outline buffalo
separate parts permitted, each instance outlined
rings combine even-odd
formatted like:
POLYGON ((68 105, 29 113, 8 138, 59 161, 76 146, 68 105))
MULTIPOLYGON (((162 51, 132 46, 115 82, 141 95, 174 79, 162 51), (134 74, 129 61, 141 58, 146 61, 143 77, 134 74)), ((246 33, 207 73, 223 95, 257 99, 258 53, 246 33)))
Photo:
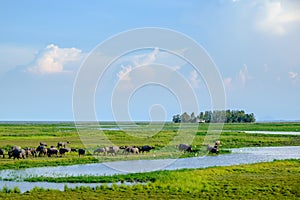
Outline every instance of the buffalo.
POLYGON ((178 151, 188 152, 192 152, 192 147, 190 145, 186 144, 179 144, 178 149, 180 150, 178 151))
POLYGON ((148 146, 143 146, 140 148, 139 149, 140 152, 145 153, 143 152, 148 152, 153 149, 155 148, 151 146, 146 145, 148 146))
POLYGON ((28 148, 28 147, 24 149, 25 151, 26 157, 29 157, 31 154, 33 157, 37 157, 37 152, 35 148, 28 148))
POLYGON ((56 155, 57 158, 58 156, 58 149, 54 147, 50 148, 49 149, 48 147, 47 152, 48 157, 51 157, 51 155, 56 155))
POLYGON ((219 150, 218 150, 217 146, 208 145, 207 147, 207 151, 211 152, 209 153, 214 153, 218 154, 219 150))
POLYGON ((213 146, 209 144, 207 147, 207 151, 211 152, 209 153, 214 153, 218 154, 219 152, 219 147, 221 146, 221 142, 218 140, 216 140, 215 143, 215 145, 213 146))
POLYGON ((47 146, 47 143, 43 142, 40 142, 40 146, 47 146))
POLYGON ((59 153, 61 156, 68 152, 72 151, 71 150, 70 148, 60 148, 59 151, 59 153))
POLYGON ((112 155, 117 155, 118 151, 119 153, 120 148, 117 146, 111 146, 109 147, 105 147, 105 152, 106 154, 109 153, 112 155))
POLYGON ((80 155, 85 155, 86 151, 85 149, 78 149, 78 154, 80 158, 80 155))
POLYGON ((139 154, 139 149, 136 147, 128 146, 130 147, 126 147, 124 151, 125 154, 129 154, 130 153, 135 154, 139 154))
POLYGON ((4 156, 2 157, 5 158, 5 150, 4 149, 0 149, 0 155, 4 156))
POLYGON ((26 158, 26 154, 24 149, 19 149, 15 148, 14 150, 14 148, 8 152, 9 158, 13 157, 15 160, 15 158, 19 159, 21 158, 25 159, 26 158))
POLYGON ((106 148, 99 148, 95 150, 94 151, 93 153, 95 156, 96 152, 98 156, 100 152, 101 153, 105 154, 106 152, 106 148))
POLYGON ((58 142, 57 144, 57 148, 64 147, 62 148, 66 148, 66 145, 71 143, 68 141, 66 142, 58 142))
POLYGON ((38 153, 39 158, 42 154, 43 155, 45 156, 47 153, 47 148, 43 145, 41 145, 36 148, 36 152, 38 152, 38 153))

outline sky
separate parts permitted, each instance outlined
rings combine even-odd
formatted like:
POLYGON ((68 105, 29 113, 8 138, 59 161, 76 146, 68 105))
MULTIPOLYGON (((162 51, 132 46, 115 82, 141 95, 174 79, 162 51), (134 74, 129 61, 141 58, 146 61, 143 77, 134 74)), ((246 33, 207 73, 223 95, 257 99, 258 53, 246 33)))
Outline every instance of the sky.
MULTIPOLYGON (((226 95, 226 109, 237 110, 244 110, 248 113, 254 113, 257 121, 288 120, 300 120, 300 0, 237 0, 143 1, 132 0, 124 1, 59 1, 55 0, 35 1, 12 1, 0 1, 0 121, 18 120, 23 121, 74 120, 73 101, 74 84, 82 66, 92 51, 100 44, 115 35, 128 30, 147 27, 157 27, 175 31, 190 37, 203 48, 214 62, 222 80, 226 95)), ((180 108, 180 100, 169 87, 179 87, 178 79, 183 78, 196 95, 200 111, 210 110, 212 106, 210 93, 204 78, 185 60, 155 47, 125 54, 113 63, 101 79, 95 93, 95 110, 98 120, 110 121, 123 119, 119 110, 128 111, 132 120, 163 120, 170 121, 174 115, 183 111, 193 112, 193 108, 180 108), (143 79, 160 76, 151 75, 157 68, 157 64, 167 65, 175 72, 167 87, 153 84, 134 90, 130 97, 127 110, 120 107, 118 95, 126 96, 126 92, 138 78, 143 79), (148 68, 137 68, 142 65, 148 65, 148 68), (118 90, 123 90, 112 99, 118 90)), ((181 51, 187 48, 183 45, 181 51)))

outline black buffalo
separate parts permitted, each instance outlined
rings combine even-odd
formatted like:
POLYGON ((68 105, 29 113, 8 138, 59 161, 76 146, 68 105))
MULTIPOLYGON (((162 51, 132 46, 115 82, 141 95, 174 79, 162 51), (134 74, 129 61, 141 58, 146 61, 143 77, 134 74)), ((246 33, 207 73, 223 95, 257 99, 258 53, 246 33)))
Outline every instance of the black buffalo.
POLYGON ((45 155, 47 154, 47 150, 46 146, 42 145, 41 145, 36 148, 36 152, 38 152, 38 156, 40 157, 42 155, 46 156, 45 155))
POLYGON ((103 148, 99 148, 95 150, 94 150, 93 154, 95 155, 95 154, 99 155, 99 153, 101 153, 105 154, 106 153, 106 149, 104 146, 103 148))
POLYGON ((8 152, 9 158, 13 157, 15 160, 15 158, 19 159, 21 158, 25 159, 26 158, 25 151, 24 149, 15 149, 17 148, 13 149, 8 152))
POLYGON ((56 155, 57 158, 58 156, 58 149, 56 148, 51 147, 53 148, 49 148, 48 147, 47 152, 48 157, 51 157, 51 155, 56 155))
POLYGON ((5 158, 5 150, 4 149, 0 149, 0 155, 4 156, 2 157, 5 158))
POLYGON ((59 151, 59 153, 61 156, 68 152, 72 151, 71 150, 70 148, 60 148, 59 151))
POLYGON ((85 155, 86 151, 85 149, 78 149, 78 154, 80 158, 80 155, 85 155))
POLYGON ((192 147, 190 145, 186 144, 179 144, 178 149, 180 150, 178 151, 188 152, 192 152, 192 147))
POLYGON ((154 147, 146 145, 147 146, 143 146, 139 148, 139 150, 141 153, 148 152, 153 149, 154 149, 154 147))
POLYGON ((46 146, 48 145, 44 142, 40 142, 40 146, 46 146))

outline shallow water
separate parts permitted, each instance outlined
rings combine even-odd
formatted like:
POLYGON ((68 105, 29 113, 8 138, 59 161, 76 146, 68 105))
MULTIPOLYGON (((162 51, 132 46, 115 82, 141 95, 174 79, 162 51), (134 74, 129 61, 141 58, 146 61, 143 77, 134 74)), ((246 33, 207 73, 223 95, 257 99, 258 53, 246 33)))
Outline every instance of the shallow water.
MULTIPOLYGON (((16 187, 19 188, 21 193, 23 193, 27 191, 29 191, 36 187, 38 188, 49 189, 64 191, 65 187, 71 188, 82 187, 80 186, 95 188, 98 186, 104 185, 105 184, 99 183, 60 183, 40 182, 28 182, 4 181, 0 181, 0 188, 1 190, 4 186, 5 187, 9 189, 12 189, 16 187)), ((119 182, 113 184, 120 185, 122 184, 127 185, 132 185, 137 184, 137 183, 125 182, 124 183, 119 182)), ((109 187, 113 186, 112 185, 112 183, 107 183, 106 185, 109 187)), ((138 183, 138 184, 142 184, 140 183, 138 183)))
POLYGON ((194 157, 190 158, 170 159, 142 160, 119 161, 102 163, 86 164, 67 166, 45 167, 32 168, 16 170, 0 170, 0 177, 3 179, 12 179, 21 180, 28 177, 37 177, 41 176, 50 177, 61 177, 85 175, 92 176, 99 176, 119 174, 133 173, 160 170, 171 170, 187 168, 204 168, 214 166, 224 166, 253 163, 264 162, 269 161, 295 158, 300 159, 300 146, 292 146, 290 147, 262 147, 240 148, 232 149, 232 154, 225 154, 214 156, 194 157))
MULTIPOLYGON (((29 177, 37 177, 41 176, 50 177, 56 177, 77 176, 81 175, 98 176, 129 173, 140 172, 144 172, 158 170, 173 170, 187 168, 203 168, 215 166, 228 166, 242 164, 246 164, 286 159, 300 159, 300 146, 293 146, 289 147, 256 147, 231 149, 233 154, 226 154, 214 156, 196 157, 191 158, 171 159, 143 160, 119 161, 113 162, 67 166, 33 168, 17 170, 4 170, 0 171, 0 177, 2 178, 19 180, 19 182, 11 181, 0 181, 0 188, 6 187, 11 189, 17 187, 23 192, 30 190, 35 187, 41 187, 47 189, 57 189, 63 191, 65 185, 70 188, 81 186, 95 187, 102 185, 97 183, 88 184, 74 183, 57 183, 37 182, 33 183, 27 182, 23 182, 22 179, 29 177)), ((132 184, 136 184, 134 183, 127 183, 127 185, 132 184)))
POLYGON ((244 131, 245 133, 258 134, 270 134, 285 135, 300 135, 300 132, 292 132, 276 131, 244 131))

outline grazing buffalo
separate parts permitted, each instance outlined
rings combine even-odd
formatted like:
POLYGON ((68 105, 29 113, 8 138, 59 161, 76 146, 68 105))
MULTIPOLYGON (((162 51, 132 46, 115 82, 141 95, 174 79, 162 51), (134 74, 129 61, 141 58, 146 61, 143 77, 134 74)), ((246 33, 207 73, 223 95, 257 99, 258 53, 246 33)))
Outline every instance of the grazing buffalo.
POLYGON ((68 142, 58 142, 57 144, 57 148, 64 147, 62 148, 66 148, 66 145, 71 143, 69 142, 69 140, 68 142))
POLYGON ((46 146, 48 145, 44 142, 40 142, 40 146, 46 146))
POLYGON ((59 153, 61 156, 68 152, 72 151, 71 150, 70 148, 60 148, 59 151, 59 153))
POLYGON ((218 140, 216 140, 215 143, 215 145, 213 146, 209 144, 207 148, 207 151, 211 152, 209 153, 214 153, 218 154, 219 152, 219 147, 221 146, 221 142, 218 140))
POLYGON ((209 153, 214 153, 218 154, 219 150, 218 150, 217 146, 208 145, 207 147, 207 151, 211 152, 209 153))
POLYGON ((25 151, 26 157, 29 157, 31 154, 33 157, 37 157, 37 152, 35 148, 28 148, 28 147, 24 149, 25 151))
POLYGON ((143 146, 140 148, 139 149, 140 152, 145 153, 143 152, 148 152, 153 149, 155 148, 151 146, 146 145, 148 146, 143 146))
POLYGON ((124 150, 124 153, 127 154, 131 153, 132 154, 139 154, 139 149, 136 147, 128 146, 130 147, 126 147, 124 150))
POLYGON ((85 155, 86 151, 85 149, 78 149, 78 154, 80 158, 80 155, 85 155))
POLYGON ((95 150, 94 151, 93 153, 95 156, 96 152, 98 156, 100 152, 101 153, 105 154, 106 150, 106 148, 99 148, 95 150))
POLYGON ((179 144, 178 148, 180 152, 181 151, 186 152, 187 151, 188 152, 192 152, 192 147, 190 145, 186 144, 179 144))
POLYGON ((25 159, 26 158, 26 154, 24 149, 13 149, 8 152, 9 158, 13 157, 15 160, 15 158, 19 159, 21 158, 25 159))
POLYGON ((58 149, 54 147, 50 148, 49 149, 48 147, 47 152, 48 157, 51 157, 51 155, 56 155, 57 158, 58 156, 58 149))
POLYGON ((12 150, 18 149, 16 150, 21 150, 21 147, 19 146, 13 146, 12 150))
POLYGON ((118 151, 119 153, 120 148, 117 146, 111 146, 109 147, 105 147, 105 152, 106 154, 117 155, 118 151))
POLYGON ((4 149, 0 149, 0 155, 4 156, 2 157, 5 158, 5 150, 4 149))
POLYGON ((45 155, 47 154, 47 150, 46 146, 42 145, 41 145, 36 148, 36 152, 38 152, 38 156, 40 157, 42 155, 46 156, 45 155))

